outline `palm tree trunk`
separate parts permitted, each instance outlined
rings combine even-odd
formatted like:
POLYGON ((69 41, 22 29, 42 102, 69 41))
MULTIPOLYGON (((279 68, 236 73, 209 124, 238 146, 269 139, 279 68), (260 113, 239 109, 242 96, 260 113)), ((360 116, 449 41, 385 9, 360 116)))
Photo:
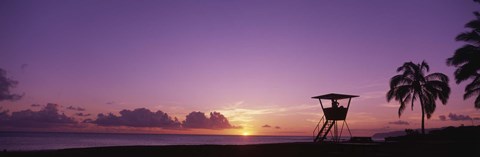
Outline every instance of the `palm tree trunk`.
POLYGON ((422 102, 421 104, 422 108, 421 106, 422 110, 422 127, 421 125, 422 129, 422 135, 425 135, 425 123, 424 125, 425 121, 425 110, 422 102))
POLYGON ((420 102, 422 113, 422 120, 421 127, 422 135, 425 135, 425 124, 424 126, 425 120, 425 110, 422 97, 421 96, 420 94, 419 96, 420 102))

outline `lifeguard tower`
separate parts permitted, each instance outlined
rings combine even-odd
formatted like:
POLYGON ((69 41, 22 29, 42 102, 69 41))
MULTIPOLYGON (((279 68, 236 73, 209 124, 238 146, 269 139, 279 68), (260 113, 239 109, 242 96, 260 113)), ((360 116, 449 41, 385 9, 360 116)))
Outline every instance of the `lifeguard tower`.
POLYGON ((314 99, 318 99, 322 108, 324 115, 318 123, 316 127, 313 132, 314 142, 321 142, 325 141, 329 133, 331 134, 331 140, 335 142, 339 142, 342 135, 343 129, 345 125, 351 137, 351 133, 347 123, 346 122, 346 118, 348 111, 350 105, 351 99, 359 96, 342 94, 331 93, 329 94, 312 97, 314 99), (348 98, 348 102, 346 106, 340 106, 338 100, 343 100, 341 99, 347 100, 348 98), (331 106, 324 106, 321 100, 331 100, 331 106), (338 123, 342 123, 340 129, 338 123), (333 131, 330 130, 333 128, 333 131))

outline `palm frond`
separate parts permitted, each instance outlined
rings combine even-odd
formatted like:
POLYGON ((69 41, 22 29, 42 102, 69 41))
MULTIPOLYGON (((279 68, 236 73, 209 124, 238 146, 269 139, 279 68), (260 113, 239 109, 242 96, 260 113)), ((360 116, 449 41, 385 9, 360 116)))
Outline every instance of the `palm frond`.
POLYGON ((398 115, 400 118, 405 108, 405 104, 404 103, 400 103, 400 106, 398 111, 398 115))
POLYGON ((467 85, 465 88, 464 99, 467 99, 475 95, 480 96, 480 76, 477 76, 473 81, 468 84, 467 85))
POLYGON ((409 93, 409 94, 406 95, 402 100, 403 103, 405 104, 409 104, 411 102, 412 98, 412 96, 410 95, 413 95, 409 93))
POLYGON ((409 95, 412 90, 412 86, 406 85, 402 86, 397 87, 394 93, 394 96, 397 101, 402 101, 409 95))
POLYGON ((417 95, 418 94, 414 93, 412 94, 411 107, 412 112, 413 111, 414 103, 416 99, 417 95))
POLYGON ((397 67, 397 72, 401 72, 404 71, 402 72, 408 71, 413 73, 418 70, 415 69, 416 66, 417 68, 417 65, 410 61, 411 62, 406 62, 401 66, 398 68, 397 67))
POLYGON ((421 64, 419 69, 421 73, 422 72, 423 74, 423 69, 425 69, 426 73, 427 71, 428 73, 430 68, 428 64, 424 59, 421 64))
POLYGON ((472 89, 467 91, 468 90, 466 90, 463 96, 464 100, 468 99, 474 96, 480 96, 480 88, 476 88, 472 89))
POLYGON ((477 96, 476 100, 475 101, 475 108, 480 109, 480 96, 477 96))
POLYGON ((472 90, 478 88, 480 88, 480 76, 476 76, 478 77, 475 77, 475 79, 465 87, 465 91, 472 90))
POLYGON ((464 99, 467 99, 471 97, 476 95, 479 96, 480 94, 480 88, 476 88, 474 89, 473 89, 465 91, 464 95, 464 99))
POLYGON ((406 104, 411 100, 410 95, 411 94, 407 94, 404 98, 402 98, 399 100, 400 104, 399 110, 398 113, 399 117, 400 117, 406 107, 406 104))
POLYGON ((390 100, 394 99, 400 103, 400 107, 398 113, 400 117, 402 113, 405 108, 405 104, 409 103, 411 100, 410 91, 412 90, 412 86, 408 85, 400 85, 402 86, 397 86, 394 88, 390 89, 387 93, 387 101, 390 102, 390 100))
POLYGON ((427 91, 431 92, 435 99, 437 99, 437 98, 441 100, 442 104, 446 104, 450 94, 451 90, 448 84, 448 83, 442 81, 434 80, 433 81, 429 81, 425 84, 424 88, 425 87, 427 91))
POLYGON ((467 44, 456 50, 453 56, 447 59, 447 65, 457 67, 468 62, 471 62, 480 60, 480 49, 477 47, 473 45, 469 44, 467 44))
POLYGON ((402 75, 395 75, 397 76, 392 77, 390 81, 390 89, 397 87, 395 86, 407 85, 411 84, 412 80, 410 79, 411 78, 405 77, 402 75))
POLYGON ((454 73, 456 81, 457 84, 466 80, 470 78, 471 78, 475 77, 479 75, 477 71, 480 69, 480 63, 473 63, 469 62, 469 63, 464 64, 456 69, 454 73))
POLYGON ((427 117, 427 119, 429 119, 435 110, 436 106, 435 98, 435 94, 428 91, 424 91, 423 93, 422 91, 422 97, 423 103, 422 103, 424 107, 424 112, 426 113, 427 117))
POLYGON ((425 77, 427 81, 427 82, 433 80, 440 80, 440 81, 448 83, 449 81, 449 80, 448 76, 442 73, 432 73, 426 76, 425 77))
POLYGON ((466 29, 467 28, 470 28, 477 31, 478 30, 480 30, 480 20, 476 19, 476 20, 469 21, 469 22, 465 24, 466 29))
POLYGON ((471 31, 467 32, 464 32, 458 35, 457 36, 455 39, 457 41, 464 41, 475 45, 479 45, 480 41, 480 35, 475 31, 471 31))
POLYGON ((395 92, 395 89, 391 89, 387 92, 386 96, 387 100, 387 102, 389 102, 393 99, 395 95, 394 90, 395 92))

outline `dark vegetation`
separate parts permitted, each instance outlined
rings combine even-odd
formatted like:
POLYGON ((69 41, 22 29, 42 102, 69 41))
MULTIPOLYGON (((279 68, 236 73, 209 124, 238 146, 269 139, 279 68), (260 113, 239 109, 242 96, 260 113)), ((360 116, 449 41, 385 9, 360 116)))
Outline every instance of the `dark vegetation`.
POLYGON ((405 136, 389 137, 385 138, 386 141, 394 142, 392 141, 401 142, 468 142, 474 142, 480 145, 480 126, 466 126, 454 127, 450 126, 442 129, 436 130, 431 130, 428 134, 422 135, 416 130, 408 129, 405 130, 406 134, 405 136))

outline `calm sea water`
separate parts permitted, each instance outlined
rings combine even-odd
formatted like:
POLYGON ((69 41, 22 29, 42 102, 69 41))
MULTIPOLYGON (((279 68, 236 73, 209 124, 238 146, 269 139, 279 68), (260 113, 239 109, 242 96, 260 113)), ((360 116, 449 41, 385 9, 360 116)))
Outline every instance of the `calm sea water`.
POLYGON ((201 145, 205 144, 222 145, 239 145, 252 144, 275 143, 298 142, 311 142, 312 137, 291 136, 235 136, 213 135, 173 135, 151 134, 117 134, 95 133, 51 133, 29 132, 0 132, 0 150, 46 150, 53 149, 76 148, 110 146, 152 145, 201 145))

